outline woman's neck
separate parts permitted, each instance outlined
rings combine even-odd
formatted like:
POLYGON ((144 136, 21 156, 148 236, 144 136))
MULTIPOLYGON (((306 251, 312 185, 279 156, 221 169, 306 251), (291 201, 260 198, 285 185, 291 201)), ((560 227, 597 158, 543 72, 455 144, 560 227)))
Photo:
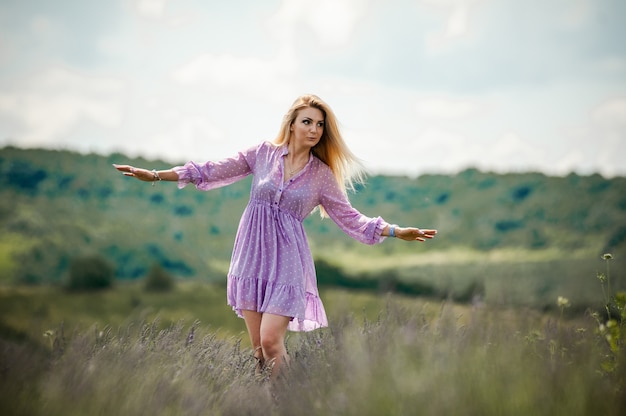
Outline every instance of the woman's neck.
POLYGON ((308 161, 310 154, 311 149, 304 147, 297 148, 292 140, 288 145, 288 153, 287 157, 289 161, 293 163, 304 162, 308 161))

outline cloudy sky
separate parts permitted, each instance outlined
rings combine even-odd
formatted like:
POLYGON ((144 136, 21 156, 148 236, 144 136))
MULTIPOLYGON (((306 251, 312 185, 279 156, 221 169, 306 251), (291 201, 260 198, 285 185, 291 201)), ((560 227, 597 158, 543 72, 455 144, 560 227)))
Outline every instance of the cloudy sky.
POLYGON ((332 106, 340 120, 346 141, 372 173, 418 175, 427 172, 453 173, 468 167, 500 172, 537 170, 554 175, 600 173, 607 176, 626 175, 626 2, 622 0, 111 0, 1 0, 0 5, 0 146, 58 148, 107 154, 115 151, 173 162, 222 158, 276 135, 283 115, 298 95, 310 92, 318 94, 332 106))

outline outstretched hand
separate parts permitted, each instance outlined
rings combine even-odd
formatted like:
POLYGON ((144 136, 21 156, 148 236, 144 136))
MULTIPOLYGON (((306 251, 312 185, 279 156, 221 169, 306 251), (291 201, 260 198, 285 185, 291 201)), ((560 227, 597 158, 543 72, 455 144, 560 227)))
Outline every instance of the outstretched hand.
POLYGON ((422 229, 410 227, 396 227, 395 232, 395 236, 400 239, 407 241, 418 241, 423 242, 427 239, 431 239, 437 234, 437 230, 431 229, 422 229))
POLYGON ((143 181, 152 182, 155 180, 154 173, 146 169, 138 168, 133 167, 129 165, 122 165, 112 164, 116 169, 124 174, 124 176, 134 177, 138 179, 143 181))

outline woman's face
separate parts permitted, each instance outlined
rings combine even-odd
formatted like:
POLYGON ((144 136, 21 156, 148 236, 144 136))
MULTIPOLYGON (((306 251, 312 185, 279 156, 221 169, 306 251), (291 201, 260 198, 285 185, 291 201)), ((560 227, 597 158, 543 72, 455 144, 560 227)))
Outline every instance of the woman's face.
POLYGON ((324 130, 324 117, 322 111, 316 108, 311 107, 307 107, 300 110, 290 128, 291 134, 291 139, 297 147, 307 147, 311 148, 319 143, 324 130))

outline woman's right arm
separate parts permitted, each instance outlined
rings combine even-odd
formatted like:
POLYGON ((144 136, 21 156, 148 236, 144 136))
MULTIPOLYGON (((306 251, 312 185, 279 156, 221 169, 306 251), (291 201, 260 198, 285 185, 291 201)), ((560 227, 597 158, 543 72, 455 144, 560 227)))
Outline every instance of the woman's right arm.
POLYGON ((206 191, 229 185, 248 176, 253 172, 257 157, 267 158, 267 153, 274 147, 268 141, 238 153, 235 156, 218 161, 210 161, 203 163, 198 163, 191 161, 182 166, 177 166, 167 170, 152 171, 127 165, 112 165, 126 176, 134 177, 142 181, 153 182, 161 180, 168 181, 177 181, 179 189, 191 183, 198 189, 206 191))
POLYGON ((149 170, 141 168, 137 168, 129 165, 120 165, 112 164, 116 169, 124 174, 124 176, 134 177, 142 181, 150 182, 161 181, 178 181, 179 177, 177 173, 173 169, 163 170, 155 171, 157 170, 149 170))

